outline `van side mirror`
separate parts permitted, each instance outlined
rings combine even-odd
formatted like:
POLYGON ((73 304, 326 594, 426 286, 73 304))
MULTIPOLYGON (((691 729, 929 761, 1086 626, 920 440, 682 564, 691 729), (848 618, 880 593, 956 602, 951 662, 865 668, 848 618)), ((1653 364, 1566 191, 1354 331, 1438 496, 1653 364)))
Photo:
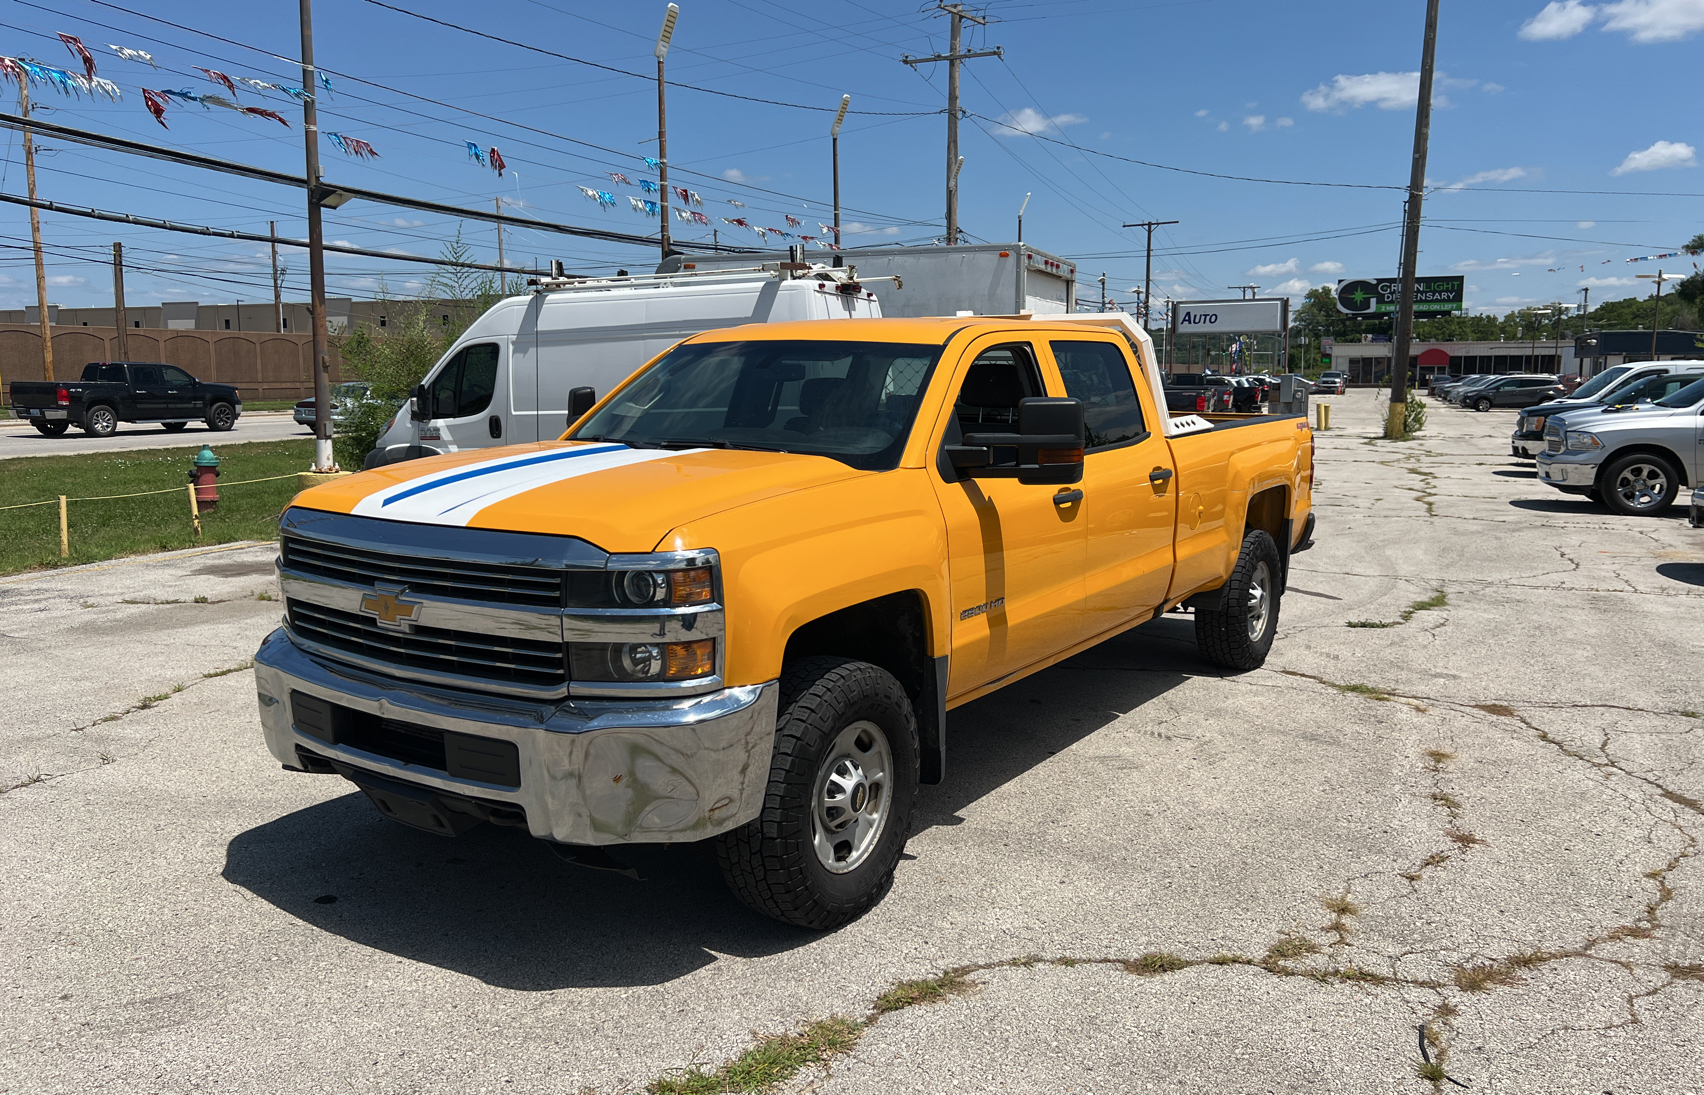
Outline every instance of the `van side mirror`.
POLYGON ((1015 478, 1028 485, 1078 484, 1083 478, 1086 434, 1083 406, 1079 400, 1053 397, 1032 397, 1021 400, 1018 409, 1018 429, 1016 433, 975 433, 965 435, 961 444, 945 447, 948 459, 961 475, 970 478, 1015 478))
POLYGON ((410 412, 411 419, 418 421, 427 419, 427 387, 423 384, 419 384, 414 389, 411 401, 410 412))
POLYGON ((597 397, 595 388, 588 386, 579 386, 571 389, 568 395, 568 420, 570 424, 582 417, 597 403, 597 397))

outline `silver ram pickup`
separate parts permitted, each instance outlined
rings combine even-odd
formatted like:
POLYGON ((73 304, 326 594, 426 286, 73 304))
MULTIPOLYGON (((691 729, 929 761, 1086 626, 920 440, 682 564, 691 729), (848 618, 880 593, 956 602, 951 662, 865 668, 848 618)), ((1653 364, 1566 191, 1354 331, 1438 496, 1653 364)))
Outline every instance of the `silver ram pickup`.
POLYGON ((1575 412, 1551 419, 1545 428, 1545 450, 1535 456, 1539 479, 1565 492, 1586 495, 1627 516, 1657 515, 1677 501, 1683 486, 1698 486, 1704 469, 1704 383, 1703 379, 1652 403, 1575 412))

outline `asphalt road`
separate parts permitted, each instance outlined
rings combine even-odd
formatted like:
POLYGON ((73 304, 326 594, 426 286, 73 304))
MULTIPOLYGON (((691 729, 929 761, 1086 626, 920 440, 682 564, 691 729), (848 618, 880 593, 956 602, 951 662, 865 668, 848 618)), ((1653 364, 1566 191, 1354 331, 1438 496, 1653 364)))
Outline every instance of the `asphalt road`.
POLYGON ((0 459, 18 457, 113 452, 131 450, 230 444, 312 437, 312 428, 296 424, 289 412, 249 412, 241 416, 231 431, 220 433, 207 429, 203 424, 193 423, 182 432, 169 432, 158 424, 121 423, 113 435, 106 438, 94 438, 75 428, 56 438, 43 436, 29 423, 10 418, 0 420, 0 459))
POLYGON ((753 918, 726 893, 713 862, 695 848, 634 850, 643 882, 566 865, 515 830, 478 829, 452 842, 386 822, 339 778, 282 773, 260 743, 248 657, 276 620, 268 546, 218 549, 0 580, 0 642, 8 691, 0 730, 0 1093, 633 1092, 689 1064, 715 1069, 763 1037, 832 1016, 863 1017, 894 983, 961 968, 965 992, 881 1016, 851 1050, 787 1085, 820 1092, 1430 1092, 1416 1073, 1421 1023, 1447 1050, 1447 1074, 1478 1092, 1678 1093, 1704 1091, 1704 887, 1697 838, 1704 832, 1703 535, 1678 516, 1627 520, 1536 483, 1531 466, 1506 456, 1512 415, 1437 408, 1421 441, 1384 443, 1372 392, 1336 398, 1335 430, 1321 436, 1318 547, 1297 557, 1275 650, 1264 670, 1226 678, 1198 661, 1187 617, 1165 618, 952 713, 950 780, 926 791, 892 894, 870 915, 823 936, 753 918))

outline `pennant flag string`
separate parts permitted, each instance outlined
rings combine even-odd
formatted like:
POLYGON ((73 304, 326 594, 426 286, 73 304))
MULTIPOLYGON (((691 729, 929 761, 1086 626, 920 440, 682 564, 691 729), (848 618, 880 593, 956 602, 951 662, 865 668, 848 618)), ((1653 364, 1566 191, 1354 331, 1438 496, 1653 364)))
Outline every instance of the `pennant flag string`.
POLYGON ((689 196, 690 200, 693 205, 698 207, 702 207, 704 203, 700 194, 695 191, 690 191, 689 196))
POLYGON ((238 104, 219 95, 202 95, 199 100, 204 107, 214 106, 229 110, 238 111, 242 109, 238 104))
POLYGON ((320 86, 328 93, 334 93, 333 86, 328 76, 323 71, 318 73, 320 86))
POLYGON ((231 78, 222 72, 197 66, 191 66, 205 74, 210 81, 221 84, 234 95, 238 94, 235 85, 231 78))
POLYGON ((745 203, 732 199, 728 199, 728 205, 729 204, 737 208, 746 208, 745 203))
POLYGON ((697 211, 691 211, 691 217, 693 222, 700 225, 709 226, 711 222, 705 214, 697 211))
POLYGON ((288 120, 273 110, 256 107, 241 107, 240 111, 246 115, 277 121, 287 129, 291 128, 288 120))
POLYGON ((607 172, 612 181, 624 185, 632 185, 630 179, 621 172, 607 172))
POLYGON ((468 157, 482 167, 488 167, 484 153, 480 146, 470 140, 465 142, 468 157))
POLYGON ((689 222, 693 222, 693 214, 689 210, 678 207, 674 207, 673 212, 677 220, 689 222))
POLYGON ((145 106, 159 124, 164 128, 170 129, 163 117, 169 100, 161 93, 144 88, 140 90, 144 97, 145 106))
POLYGON ((95 79, 96 73, 96 63, 92 54, 78 37, 61 32, 57 35, 61 41, 83 64, 86 78, 91 81, 95 79))
POLYGON ((496 170, 500 178, 501 178, 506 167, 506 163, 496 147, 492 145, 488 152, 490 166, 496 170))
POLYGON ((672 190, 680 199, 684 203, 690 201, 690 193, 685 187, 673 187, 672 190))
POLYGON ((52 87, 61 93, 74 95, 80 98, 83 93, 89 93, 93 97, 103 94, 116 103, 122 98, 122 92, 114 82, 98 77, 93 78, 23 58, 0 57, 0 77, 23 85, 25 81, 52 87))
POLYGON ((158 68, 151 54, 145 51, 109 44, 107 48, 113 51, 122 59, 128 61, 140 61, 148 63, 153 68, 158 68))
POLYGON ((647 167, 656 170, 660 168, 662 162, 659 158, 645 157, 643 159, 647 167))
POLYGON ((639 184, 642 191, 646 193, 658 193, 660 189, 658 183, 653 180, 641 178, 639 184))
POLYGON ((800 227, 802 224, 801 220, 789 214, 784 214, 786 222, 790 227, 800 227))
POLYGON ((1630 258, 1625 261, 1629 263, 1657 260, 1681 256, 1682 252, 1669 252, 1660 254, 1630 258))
POLYGON ((359 159, 379 159, 379 155, 370 143, 362 139, 351 137, 338 133, 328 131, 325 135, 339 150, 352 157, 359 159))

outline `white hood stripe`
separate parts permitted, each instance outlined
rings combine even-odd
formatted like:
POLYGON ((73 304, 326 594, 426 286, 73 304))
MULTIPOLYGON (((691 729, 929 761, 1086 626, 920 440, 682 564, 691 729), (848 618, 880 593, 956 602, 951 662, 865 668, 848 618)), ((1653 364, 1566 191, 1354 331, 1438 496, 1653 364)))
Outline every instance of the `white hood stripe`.
POLYGON ((411 522, 466 527, 484 508, 529 491, 584 475, 702 450, 635 450, 622 446, 606 445, 582 447, 519 458, 512 456, 473 464, 387 488, 362 500, 354 507, 353 514, 411 522))

